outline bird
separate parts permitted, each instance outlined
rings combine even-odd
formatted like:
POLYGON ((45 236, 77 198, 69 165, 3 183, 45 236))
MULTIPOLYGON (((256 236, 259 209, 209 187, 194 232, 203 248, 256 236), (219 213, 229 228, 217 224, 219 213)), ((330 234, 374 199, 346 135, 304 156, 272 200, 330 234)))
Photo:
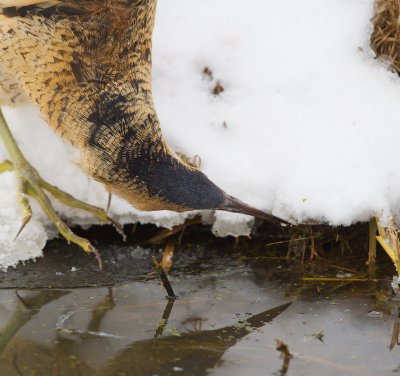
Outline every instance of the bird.
MULTIPOLYGON (((200 170, 184 162, 167 144, 162 134, 152 95, 152 37, 157 1, 153 0, 0 0, 0 106, 12 105, 31 100, 38 108, 45 121, 60 137, 80 152, 79 167, 91 178, 103 184, 106 190, 123 198, 136 208, 145 211, 168 210, 179 212, 210 209, 242 213, 280 224, 288 223, 269 213, 251 206, 228 194, 216 185, 200 170)), ((86 252, 94 253, 101 263, 99 254, 90 241, 74 234, 53 209, 48 193, 68 205, 85 210, 105 221, 110 220, 106 211, 77 200, 41 178, 39 173, 26 159, 14 139, 0 108, 0 136, 11 158, 0 164, 0 172, 14 171, 17 177, 18 201, 21 208, 22 230, 32 216, 28 195, 34 198, 66 239, 78 245, 86 252)))

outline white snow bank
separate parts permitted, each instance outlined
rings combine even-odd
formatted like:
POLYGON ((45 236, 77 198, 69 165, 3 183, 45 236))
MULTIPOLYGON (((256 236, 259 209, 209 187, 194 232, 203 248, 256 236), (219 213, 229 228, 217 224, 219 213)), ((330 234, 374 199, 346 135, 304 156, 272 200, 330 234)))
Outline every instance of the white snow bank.
POLYGON ((400 79, 375 60, 369 48, 370 21, 373 11, 373 0, 288 0, 253 1, 209 0, 198 1, 168 0, 159 3, 155 45, 155 99, 166 136, 174 147, 186 153, 199 154, 203 162, 203 170, 218 184, 234 195, 251 204, 271 211, 276 215, 301 221, 314 219, 336 225, 349 225, 356 221, 368 220, 374 214, 389 214, 400 210, 399 128, 400 110, 400 79), (202 78, 202 69, 206 66, 212 70, 214 78, 220 80, 226 91, 216 98, 209 94, 215 83, 202 78))
MULTIPOLYGON (((399 127, 400 111, 400 79, 374 59, 368 46, 374 0, 268 0, 159 0, 154 39, 154 96, 164 133, 172 148, 188 155, 200 155, 202 162, 202 170, 223 189, 242 200, 287 219, 300 221, 314 219, 335 225, 367 220, 374 214, 389 216, 400 211, 399 127), (210 94, 218 79, 226 90, 217 97, 210 94), (213 73, 212 81, 201 73, 206 65, 213 73)), ((36 166, 45 179, 74 195, 95 205, 106 206, 107 196, 103 188, 83 175, 73 163, 73 151, 39 121, 34 109, 26 107, 6 110, 6 115, 26 157, 36 166)), ((35 216, 18 241, 11 242, 19 225, 13 174, 7 173, 0 176, 0 266, 14 265, 15 260, 38 256, 46 238, 42 229, 49 224, 40 210, 34 205, 35 216)), ((123 222, 149 222, 168 227, 184 222, 185 215, 167 212, 153 213, 139 213, 121 200, 114 198, 111 213, 123 222)), ((217 235, 248 234, 252 221, 250 217, 222 213, 217 215, 214 230, 217 235)), ((57 204, 57 209, 76 223, 93 223, 93 217, 57 204)), ((6 158, 5 149, 0 149, 0 156, 6 158)))

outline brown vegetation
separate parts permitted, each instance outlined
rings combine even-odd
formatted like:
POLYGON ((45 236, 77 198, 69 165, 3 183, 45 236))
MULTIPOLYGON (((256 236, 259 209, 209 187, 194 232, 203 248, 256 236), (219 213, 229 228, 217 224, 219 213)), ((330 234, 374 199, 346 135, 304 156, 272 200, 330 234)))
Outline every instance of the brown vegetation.
POLYGON ((387 60, 390 65, 396 72, 400 73, 400 0, 377 0, 375 4, 375 14, 372 20, 373 26, 373 31, 371 35, 371 47, 375 52, 377 57, 387 60))

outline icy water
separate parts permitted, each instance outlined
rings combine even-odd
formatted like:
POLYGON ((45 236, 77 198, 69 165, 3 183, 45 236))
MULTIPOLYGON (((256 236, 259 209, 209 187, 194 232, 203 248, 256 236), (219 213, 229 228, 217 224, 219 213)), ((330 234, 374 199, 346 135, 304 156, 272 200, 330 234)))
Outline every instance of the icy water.
POLYGON ((58 246, 36 263, 28 264, 8 273, 1 273, 0 289, 0 375, 255 375, 394 375, 400 372, 400 348, 393 330, 398 328, 398 303, 392 299, 390 284, 392 268, 383 258, 386 269, 369 275, 362 259, 350 255, 345 262, 340 259, 302 265, 297 261, 267 256, 253 257, 233 252, 217 254, 211 250, 197 249, 181 250, 177 253, 171 281, 179 298, 169 302, 156 275, 147 276, 153 269, 149 255, 161 256, 158 251, 132 247, 112 247, 104 256, 105 272, 97 271, 93 258, 58 246), (286 344, 291 356, 277 350, 277 340, 286 344), (305 280, 309 277, 337 278, 332 281, 305 280), (25 285, 33 286, 31 290, 21 289, 25 285), (357 281, 346 281, 350 277, 357 281))

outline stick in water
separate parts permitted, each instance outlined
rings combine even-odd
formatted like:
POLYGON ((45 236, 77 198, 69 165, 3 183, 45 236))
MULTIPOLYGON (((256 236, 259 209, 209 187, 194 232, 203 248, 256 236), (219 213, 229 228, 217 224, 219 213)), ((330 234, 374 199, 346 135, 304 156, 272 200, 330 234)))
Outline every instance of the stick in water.
POLYGON ((174 292, 172 287, 162 265, 157 259, 156 257, 152 256, 152 260, 155 266, 156 270, 159 274, 163 285, 166 290, 168 295, 167 296, 168 299, 176 299, 177 297, 174 292))

